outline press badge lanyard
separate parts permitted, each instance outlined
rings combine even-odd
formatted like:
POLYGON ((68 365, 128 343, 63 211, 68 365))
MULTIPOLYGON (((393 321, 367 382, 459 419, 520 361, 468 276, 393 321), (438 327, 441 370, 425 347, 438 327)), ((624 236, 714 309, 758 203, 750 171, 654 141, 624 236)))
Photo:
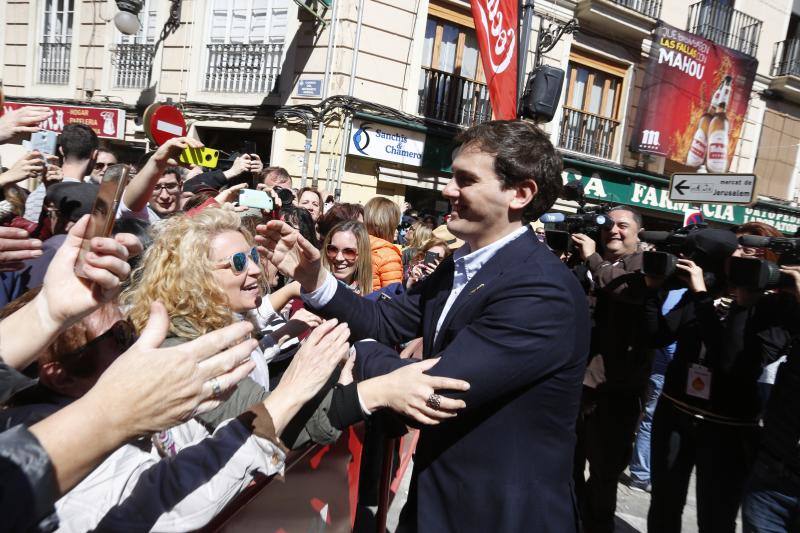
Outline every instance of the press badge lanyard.
POLYGON ((697 363, 692 364, 688 371, 686 390, 687 395, 706 400, 710 399, 710 392, 712 373, 705 365, 706 353, 706 348, 704 344, 701 344, 700 356, 697 363))

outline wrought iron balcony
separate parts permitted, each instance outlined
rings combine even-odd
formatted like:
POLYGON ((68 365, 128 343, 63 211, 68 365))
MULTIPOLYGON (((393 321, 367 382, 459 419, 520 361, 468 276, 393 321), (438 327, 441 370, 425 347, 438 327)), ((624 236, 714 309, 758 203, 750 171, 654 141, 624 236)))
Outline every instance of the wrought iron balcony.
POLYGON ((756 56, 762 21, 748 15, 718 0, 703 0, 691 6, 687 26, 687 30, 721 45, 731 48, 752 56, 756 56))
POLYGON ((38 80, 39 84, 66 85, 69 83, 70 67, 71 43, 63 43, 45 42, 40 44, 40 60, 38 80))
POLYGON ((775 44, 772 63, 771 76, 796 76, 800 77, 800 40, 796 39, 792 39, 779 42, 775 44))
POLYGON ((422 79, 419 97, 419 115, 464 126, 471 126, 491 119, 491 107, 488 88, 485 84, 442 71, 422 66, 422 79))
POLYGON ((606 159, 612 159, 615 135, 619 122, 612 119, 573 109, 564 106, 558 142, 559 147, 572 151, 606 159))
POLYGON ((239 93, 270 93, 276 90, 281 67, 283 44, 253 43, 249 44, 239 43, 207 45, 208 53, 208 59, 205 77, 204 90, 212 92, 239 93))
POLYGON ((662 0, 609 0, 613 3, 628 8, 653 19, 659 19, 660 17, 662 0))
POLYGON ((134 43, 132 44, 119 44, 112 50, 112 62, 115 66, 114 75, 114 87, 119 88, 128 88, 137 89, 144 88, 148 82, 149 73, 151 68, 156 47, 152 44, 142 44, 134 43))

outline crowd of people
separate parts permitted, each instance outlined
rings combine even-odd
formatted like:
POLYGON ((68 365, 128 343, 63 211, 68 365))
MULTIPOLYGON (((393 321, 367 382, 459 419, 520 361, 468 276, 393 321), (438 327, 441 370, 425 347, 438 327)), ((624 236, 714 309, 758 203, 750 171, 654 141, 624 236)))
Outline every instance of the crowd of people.
MULTIPOLYGON (((376 196, 364 204, 337 202, 313 187, 296 188, 286 169, 265 165, 257 154, 239 154, 224 171, 178 165, 182 150, 203 147, 196 138, 174 137, 137 162, 124 163, 84 124, 67 124, 59 136, 57 154, 26 153, 0 174, 0 395, 0 462, 5 530, 193 530, 205 526, 259 475, 283 474, 288 450, 335 442, 349 425, 367 422, 360 495, 369 506, 370 465, 388 416, 420 431, 408 495, 398 531, 470 531, 613 532, 618 480, 651 493, 648 531, 679 532, 691 473, 696 470, 699 531, 733 531, 741 507, 746 531, 796 531, 800 524, 800 418, 797 414, 800 311, 800 266, 782 266, 785 283, 774 291, 733 286, 724 275, 731 256, 779 260, 770 250, 740 246, 738 236, 781 236, 767 224, 751 223, 734 229, 698 229, 693 253, 679 257, 673 277, 643 273, 642 216, 623 205, 607 212, 613 223, 593 236, 575 232, 571 256, 552 252, 543 233, 529 224, 551 208, 562 189, 561 159, 543 132, 525 121, 492 121, 470 128, 458 136, 452 178, 443 191, 452 211, 443 218, 376 196), (126 180, 117 208, 107 213, 96 200, 104 184, 126 180), (242 192, 264 191, 273 208, 257 208, 238 201, 242 192), (96 217, 114 219, 111 234, 96 236, 96 217)), ((36 132, 48 111, 25 106, 0 116, 0 143, 36 132)))

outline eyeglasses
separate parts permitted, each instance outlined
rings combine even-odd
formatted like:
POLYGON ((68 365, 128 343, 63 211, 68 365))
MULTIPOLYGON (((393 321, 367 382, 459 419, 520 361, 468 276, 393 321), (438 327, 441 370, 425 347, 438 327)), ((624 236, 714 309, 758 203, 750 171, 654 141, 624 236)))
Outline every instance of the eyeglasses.
POLYGON ((260 263, 260 257, 256 247, 254 247, 248 252, 237 252, 226 258, 219 261, 223 268, 229 266, 236 275, 243 273, 246 269, 248 264, 248 257, 257 267, 260 263))
POLYGON ((356 260, 358 256, 357 250, 351 248, 347 248, 339 249, 338 247, 329 244, 326 248, 326 254, 329 260, 333 260, 337 257, 340 252, 345 260, 349 262, 352 262, 356 260))
POLYGON ((111 328, 99 336, 93 339, 83 346, 78 349, 63 356, 61 359, 65 361, 74 360, 83 357, 88 353, 96 349, 108 340, 113 339, 116 347, 122 352, 128 349, 133 343, 135 339, 135 333, 132 325, 127 320, 120 320, 113 324, 111 328))
POLYGON ((155 195, 159 194, 163 189, 169 193, 176 193, 180 188, 180 183, 169 183, 167 184, 156 184, 153 189, 153 194, 155 195))
POLYGON ((96 162, 94 165, 94 169, 97 170, 101 170, 106 169, 106 168, 111 166, 111 164, 110 163, 96 162))

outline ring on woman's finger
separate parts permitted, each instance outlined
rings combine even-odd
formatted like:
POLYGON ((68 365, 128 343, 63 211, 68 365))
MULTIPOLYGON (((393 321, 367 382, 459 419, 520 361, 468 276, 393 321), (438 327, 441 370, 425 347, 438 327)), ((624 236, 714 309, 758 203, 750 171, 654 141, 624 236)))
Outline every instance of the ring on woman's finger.
POLYGON ((435 410, 439 410, 440 408, 441 399, 440 395, 436 394, 437 393, 432 393, 427 400, 426 403, 427 406, 435 410))
POLYGON ((215 377, 208 381, 212 390, 212 397, 216 399, 222 395, 222 389, 219 382, 218 378, 215 377))

